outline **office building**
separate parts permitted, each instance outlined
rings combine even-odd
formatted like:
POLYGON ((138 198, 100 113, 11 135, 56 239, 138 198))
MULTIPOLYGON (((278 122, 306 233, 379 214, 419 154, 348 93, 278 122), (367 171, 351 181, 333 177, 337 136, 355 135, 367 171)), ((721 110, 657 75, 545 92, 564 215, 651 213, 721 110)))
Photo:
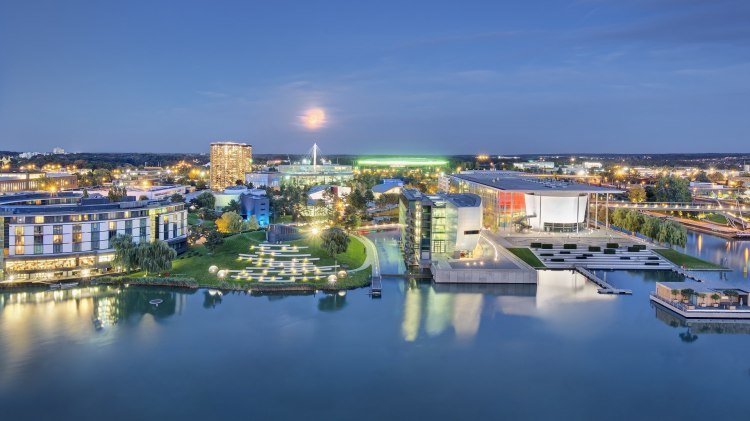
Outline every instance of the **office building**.
POLYGON ((400 246, 407 266, 429 267, 434 255, 438 254, 453 258, 471 257, 478 244, 482 225, 482 209, 480 196, 473 194, 455 194, 439 193, 435 195, 424 194, 414 189, 401 189, 399 208, 399 221, 401 225, 401 233, 400 246))
POLYGON ((270 200, 266 195, 266 191, 262 189, 249 189, 244 186, 229 186, 221 192, 214 192, 215 204, 215 211, 220 212, 234 200, 240 204, 240 216, 247 221, 255 217, 260 227, 264 227, 270 223, 270 200))
POLYGON ((41 190, 58 191, 70 189, 74 189, 78 187, 78 180, 76 174, 63 173, 25 172, 2 172, 0 175, 0 194, 37 191, 41 190))
POLYGON ((187 213, 184 203, 171 203, 164 201, 136 201, 131 199, 120 202, 111 202, 105 198, 83 198, 80 193, 71 192, 53 193, 40 192, 0 196, 0 243, 3 247, 0 256, 0 281, 53 281, 86 277, 116 271, 111 264, 114 254, 112 240, 119 234, 131 235, 136 243, 164 240, 179 253, 187 249, 187 213))
POLYGON ((252 158, 252 146, 244 143, 226 142, 217 142, 211 143, 210 150, 210 186, 213 191, 223 191, 226 187, 235 185, 237 181, 244 184, 245 174, 251 172, 252 158))

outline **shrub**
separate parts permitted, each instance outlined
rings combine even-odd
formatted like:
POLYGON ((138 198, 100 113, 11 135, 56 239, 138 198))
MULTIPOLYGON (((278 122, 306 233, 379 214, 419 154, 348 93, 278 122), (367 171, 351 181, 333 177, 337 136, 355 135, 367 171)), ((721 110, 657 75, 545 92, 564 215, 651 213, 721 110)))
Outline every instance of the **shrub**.
POLYGON ((631 260, 631 257, 629 256, 620 256, 620 259, 623 260, 631 260))
POLYGON ((565 249, 577 249, 577 245, 575 244, 564 244, 563 247, 565 249))
POLYGON ((539 242, 532 242, 530 245, 531 248, 540 248, 542 244, 539 242))
POLYGON ((560 251, 559 254, 560 254, 563 255, 561 254, 569 255, 570 253, 570 251, 560 251))
POLYGON ((541 244, 541 248, 544 249, 552 249, 553 247, 553 245, 551 244, 541 244))
POLYGON ((599 252, 601 251, 601 247, 597 246, 589 246, 588 249, 588 251, 593 252, 599 252))
POLYGON ((616 254, 616 250, 612 248, 607 248, 603 250, 603 254, 616 254))
POLYGON ((619 248, 619 244, 617 243, 607 243, 606 246, 607 248, 614 249, 619 248))
POLYGON ((584 255, 578 255, 580 256, 576 256, 575 259, 579 259, 579 260, 583 259, 587 259, 588 258, 584 255))

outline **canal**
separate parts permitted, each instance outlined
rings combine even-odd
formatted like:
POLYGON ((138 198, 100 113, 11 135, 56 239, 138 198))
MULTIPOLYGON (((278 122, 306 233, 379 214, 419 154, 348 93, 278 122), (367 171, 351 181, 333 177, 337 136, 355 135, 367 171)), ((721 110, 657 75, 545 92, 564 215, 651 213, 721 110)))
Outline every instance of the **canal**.
MULTIPOLYGON (((604 274, 615 286, 634 290, 634 296, 597 295, 595 286, 569 271, 543 271, 538 286, 438 286, 395 278, 384 279, 382 299, 370 299, 365 288, 340 295, 277 296, 219 295, 205 289, 192 292, 135 288, 88 287, 62 291, 25 291, 0 293, 0 405, 4 419, 262 419, 541 419, 693 419, 744 416, 743 403, 750 385, 750 331, 745 324, 691 326, 654 307, 647 298, 657 280, 674 277, 668 273, 608 272, 604 274), (147 303, 156 298, 164 300, 158 307, 147 303)), ((731 282, 743 285, 747 281, 747 243, 731 242, 709 235, 692 233, 686 251, 719 264, 722 258, 735 270, 725 276, 731 282)))

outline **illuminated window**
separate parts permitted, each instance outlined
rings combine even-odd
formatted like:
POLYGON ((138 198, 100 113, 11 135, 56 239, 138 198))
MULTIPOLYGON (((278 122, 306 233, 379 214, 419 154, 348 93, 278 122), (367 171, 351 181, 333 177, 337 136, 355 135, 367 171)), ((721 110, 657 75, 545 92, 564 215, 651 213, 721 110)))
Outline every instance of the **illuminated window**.
POLYGON ((44 216, 35 216, 34 218, 34 222, 38 224, 44 223, 44 216))

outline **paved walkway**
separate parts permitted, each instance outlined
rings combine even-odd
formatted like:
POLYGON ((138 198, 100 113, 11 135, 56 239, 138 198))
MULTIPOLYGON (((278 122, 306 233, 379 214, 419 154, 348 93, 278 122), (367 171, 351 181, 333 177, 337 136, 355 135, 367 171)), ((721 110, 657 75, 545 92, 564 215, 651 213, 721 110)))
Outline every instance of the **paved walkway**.
POLYGON ((365 260, 361 266, 355 269, 349 270, 349 272, 356 272, 364 270, 372 266, 372 276, 375 277, 380 275, 380 267, 378 259, 377 252, 375 245, 368 238, 358 235, 351 235, 361 241, 366 248, 366 256, 365 260))

